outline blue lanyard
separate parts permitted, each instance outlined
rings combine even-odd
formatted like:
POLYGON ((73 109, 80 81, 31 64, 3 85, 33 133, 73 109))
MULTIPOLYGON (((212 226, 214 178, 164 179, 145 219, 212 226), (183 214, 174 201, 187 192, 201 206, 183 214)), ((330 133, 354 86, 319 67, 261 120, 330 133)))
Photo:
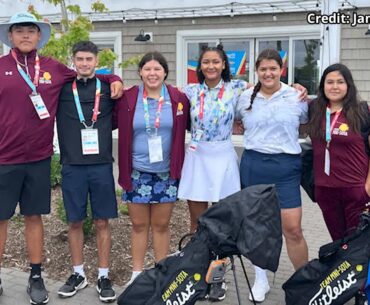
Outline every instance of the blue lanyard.
POLYGON ((36 88, 36 84, 37 86, 39 80, 40 64, 40 60, 38 55, 36 52, 35 63, 35 72, 34 81, 32 82, 30 78, 21 67, 17 59, 17 56, 13 48, 11 51, 12 58, 13 57, 15 60, 17 65, 17 69, 20 74, 32 90, 33 92, 33 94, 37 94, 36 88))
POLYGON ((97 121, 98 112, 99 110, 100 96, 101 88, 101 84, 100 80, 96 77, 96 84, 95 101, 92 119, 92 124, 91 126, 87 126, 85 122, 86 121, 82 110, 77 88, 76 80, 75 79, 72 85, 73 94, 76 107, 80 122, 86 127, 84 128, 93 128, 94 123, 97 121))
POLYGON ((331 111, 329 107, 327 107, 326 110, 326 126, 325 130, 326 136, 326 141, 328 145, 331 140, 331 135, 333 131, 335 125, 341 113, 341 109, 337 111, 334 117, 332 122, 330 122, 331 115, 331 111))
MULTIPOLYGON (((147 133, 150 134, 151 130, 150 123, 150 119, 149 108, 148 104, 147 93, 144 85, 143 94, 143 100, 144 116, 146 128, 147 133)), ((164 104, 165 87, 166 86, 162 85, 161 94, 160 98, 159 96, 158 104, 156 112, 155 125, 155 133, 157 134, 159 126, 160 126, 160 118, 162 110, 163 102, 164 104)))

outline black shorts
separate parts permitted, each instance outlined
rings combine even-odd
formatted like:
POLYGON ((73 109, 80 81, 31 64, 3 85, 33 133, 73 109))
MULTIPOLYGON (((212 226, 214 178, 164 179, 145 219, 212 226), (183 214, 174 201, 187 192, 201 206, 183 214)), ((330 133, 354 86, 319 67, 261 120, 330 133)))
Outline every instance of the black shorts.
POLYGON ((34 162, 12 165, 0 165, 0 220, 6 220, 11 218, 14 215, 18 202, 20 206, 20 213, 26 216, 46 214, 50 213, 51 188, 50 179, 50 165, 51 157, 43 160, 34 162))

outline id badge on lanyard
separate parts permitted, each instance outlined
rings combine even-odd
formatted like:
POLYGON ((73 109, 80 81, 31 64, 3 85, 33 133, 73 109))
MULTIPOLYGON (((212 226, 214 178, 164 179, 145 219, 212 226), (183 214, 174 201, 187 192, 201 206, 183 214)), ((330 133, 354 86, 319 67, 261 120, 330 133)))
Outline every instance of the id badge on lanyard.
POLYGON ((146 130, 148 137, 149 163, 154 163, 163 161, 163 157, 162 140, 161 136, 158 135, 158 130, 160 126, 160 119, 162 111, 162 107, 164 103, 165 88, 162 84, 161 95, 158 100, 155 122, 154 126, 155 128, 155 133, 156 134, 152 135, 150 124, 150 118, 148 100, 147 93, 144 87, 143 92, 143 99, 144 115, 146 130))
POLYGON ((160 162, 163 161, 163 157, 162 142, 161 136, 155 135, 153 136, 148 137, 149 158, 150 163, 160 162))
POLYGON ((17 66, 17 69, 19 73, 26 83, 32 90, 32 94, 29 95, 32 103, 40 119, 42 120, 50 117, 50 115, 46 106, 40 94, 36 90, 39 82, 40 62, 40 60, 38 55, 36 52, 35 63, 35 73, 33 81, 31 81, 30 76, 21 68, 20 63, 19 63, 15 52, 12 48, 11 53, 11 54, 15 61, 17 66))
POLYGON ((189 150, 194 151, 196 150, 199 143, 201 139, 204 132, 202 129, 197 129, 195 134, 194 139, 193 137, 189 146, 189 150))
POLYGON ((37 113, 40 119, 42 120, 50 117, 50 115, 46 106, 40 94, 36 93, 34 93, 30 95, 30 98, 37 113))
POLYGON ((83 129, 81 130, 81 134, 82 154, 84 155, 88 155, 99 154, 99 146, 98 131, 97 129, 87 128, 88 129, 83 129))

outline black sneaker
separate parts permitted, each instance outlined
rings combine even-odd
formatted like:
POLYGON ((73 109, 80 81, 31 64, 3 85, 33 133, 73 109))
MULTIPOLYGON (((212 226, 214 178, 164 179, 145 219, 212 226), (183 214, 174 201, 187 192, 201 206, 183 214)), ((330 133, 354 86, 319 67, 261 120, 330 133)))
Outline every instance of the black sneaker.
POLYGON ((104 302, 112 302, 116 300, 116 295, 114 289, 112 288, 112 284, 109 278, 105 277, 100 277, 98 280, 96 288, 99 294, 99 299, 104 302))
POLYGON ((210 285, 210 289, 208 297, 209 301, 213 302, 220 301, 224 300, 226 296, 227 285, 226 285, 225 281, 221 281, 223 282, 215 283, 210 285))
POLYGON ((45 287, 44 282, 41 276, 42 275, 35 275, 31 277, 30 277, 28 282, 27 293, 29 294, 30 298, 30 303, 39 305, 48 303, 49 300, 48 293, 45 287))
POLYGON ((70 297, 76 294, 78 290, 80 290, 84 288, 88 285, 86 278, 82 276, 78 273, 76 272, 71 275, 66 282, 58 291, 58 295, 63 298, 70 297))
POLYGON ((3 287, 2 289, 1 278, 0 280, 0 297, 3 293, 3 287))

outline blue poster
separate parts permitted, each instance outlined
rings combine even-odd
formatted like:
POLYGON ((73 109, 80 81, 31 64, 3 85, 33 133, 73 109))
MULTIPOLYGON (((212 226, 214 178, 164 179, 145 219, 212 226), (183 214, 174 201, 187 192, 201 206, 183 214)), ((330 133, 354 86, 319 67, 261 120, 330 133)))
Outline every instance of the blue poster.
POLYGON ((229 62, 230 66, 230 71, 233 76, 246 74, 245 73, 246 53, 245 51, 229 50, 231 51, 226 51, 226 54, 228 57, 229 62))

